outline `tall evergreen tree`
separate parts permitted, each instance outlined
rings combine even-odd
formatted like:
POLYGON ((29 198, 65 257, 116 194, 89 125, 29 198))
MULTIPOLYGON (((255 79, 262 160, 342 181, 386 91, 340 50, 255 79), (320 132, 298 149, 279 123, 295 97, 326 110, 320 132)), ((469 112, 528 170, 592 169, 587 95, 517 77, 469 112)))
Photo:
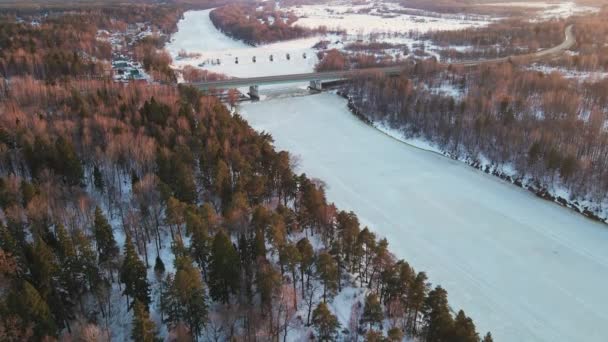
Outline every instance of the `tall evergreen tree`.
POLYGON ((320 341, 334 341, 337 337, 339 327, 340 329, 340 324, 336 316, 331 313, 326 303, 320 302, 313 312, 313 316, 312 320, 314 328, 317 332, 317 336, 320 341))
POLYGON ((466 316, 463 310, 459 310, 456 316, 454 321, 454 325, 452 333, 452 340, 455 342, 479 342, 479 336, 477 332, 474 324, 471 318, 466 316))
POLYGON ((366 296, 363 314, 361 320, 361 324, 369 324, 369 329, 372 330, 376 326, 381 326, 384 316, 381 304, 377 295, 373 293, 371 293, 366 296))
POLYGON ((297 290, 296 286, 297 282, 297 269, 301 259, 301 256, 298 249, 294 244, 289 243, 281 248, 280 257, 285 265, 291 276, 294 294, 293 297, 294 305, 297 309, 297 290))
MULTIPOLYGON (((125 284, 125 288, 123 294, 127 296, 127 301, 130 296, 134 300, 138 300, 147 308, 150 302, 150 290, 147 278, 146 268, 142 260, 140 260, 131 239, 128 234, 125 244, 124 260, 120 272, 120 281, 125 284)), ((133 304, 132 302, 129 306, 130 309, 133 304)))
POLYGON ((317 259, 317 273, 319 278, 323 285, 323 301, 327 303, 327 299, 328 295, 332 298, 338 287, 338 272, 336 262, 330 254, 326 252, 322 252, 317 259))
POLYGON ((223 231, 219 231, 214 237, 211 250, 211 257, 209 269, 209 280, 210 294, 213 299, 224 303, 228 303, 230 298, 230 294, 235 294, 239 285, 239 269, 240 263, 239 256, 228 236, 223 231))
POLYGON ((131 333, 131 337, 133 341, 150 342, 158 342, 162 340, 157 337, 157 329, 155 323, 150 319, 149 314, 144 305, 140 301, 136 299, 134 302, 134 308, 132 328, 131 333))
POLYGON ((32 324, 33 331, 35 340, 40 340, 45 336, 55 336, 57 332, 56 324, 52 316, 51 311, 47 303, 35 287, 27 281, 22 280, 20 284, 12 291, 8 295, 6 306, 8 311, 16 313, 24 323, 32 324))
POLYGON ((104 186, 105 186, 102 173, 97 165, 95 165, 93 171, 93 182, 96 189, 100 192, 104 190, 104 186))
POLYGON ((439 342, 451 340, 454 322, 449 309, 447 298, 447 292, 438 285, 434 290, 430 291, 428 296, 425 301, 424 306, 424 324, 423 329, 425 341, 430 342, 439 342))
POLYGON ((94 215, 94 234, 97 246, 97 249, 99 257, 99 264, 107 266, 116 259, 119 253, 119 249, 115 240, 112 228, 108 221, 99 207, 96 207, 94 215))
POLYGON ((185 256, 176 261, 176 267, 177 271, 174 278, 170 273, 167 277, 162 286, 161 301, 161 309, 165 315, 164 322, 168 324, 171 328, 175 328, 180 324, 186 324, 190 330, 194 339, 200 335, 207 319, 207 308, 206 297, 204 287, 200 273, 192 264, 192 260, 189 257, 185 256))
POLYGON ((306 287, 308 287, 314 264, 315 258, 314 250, 310 242, 307 238, 303 238, 297 242, 296 246, 300 254, 300 264, 299 262, 300 274, 301 286, 302 298, 306 297, 305 296, 305 278, 306 280, 306 287))

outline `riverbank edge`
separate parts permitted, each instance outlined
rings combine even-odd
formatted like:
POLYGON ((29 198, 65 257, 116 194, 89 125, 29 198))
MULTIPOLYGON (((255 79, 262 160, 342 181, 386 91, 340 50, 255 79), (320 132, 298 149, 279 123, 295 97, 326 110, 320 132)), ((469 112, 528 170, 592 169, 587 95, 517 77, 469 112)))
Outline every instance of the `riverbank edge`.
POLYGON ((437 152, 425 149, 412 145, 407 142, 392 136, 375 126, 373 121, 367 118, 359 108, 354 103, 348 93, 342 90, 339 90, 335 93, 348 101, 347 106, 349 110, 353 115, 364 123, 395 140, 430 153, 434 153, 443 157, 458 161, 485 173, 492 175, 523 189, 529 191, 538 197, 572 210, 588 219, 601 223, 608 226, 608 217, 603 217, 596 211, 591 210, 589 207, 582 205, 577 201, 571 201, 553 193, 548 188, 541 185, 539 181, 535 179, 525 180, 523 176, 514 177, 498 170, 496 165, 492 164, 492 168, 488 165, 483 166, 479 160, 474 160, 470 158, 458 158, 445 151, 437 152))

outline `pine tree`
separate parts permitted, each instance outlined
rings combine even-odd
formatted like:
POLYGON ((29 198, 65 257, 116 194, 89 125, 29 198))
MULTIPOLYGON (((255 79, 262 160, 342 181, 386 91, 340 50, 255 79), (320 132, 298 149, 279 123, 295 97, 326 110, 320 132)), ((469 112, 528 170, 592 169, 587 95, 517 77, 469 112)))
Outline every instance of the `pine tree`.
POLYGON ((366 296, 363 314, 361 320, 361 324, 369 324, 369 329, 372 330, 376 326, 381 326, 384 315, 383 314, 382 306, 376 294, 371 293, 366 296))
POLYGON ((38 236, 36 239, 31 252, 31 257, 32 261, 30 264, 30 270, 32 278, 37 289, 41 291, 40 293, 43 298, 47 298, 51 292, 54 286, 53 283, 53 277, 57 275, 58 269, 55 256, 53 252, 42 238, 38 236))
POLYGON ((174 281, 175 293, 178 293, 178 300, 182 309, 182 319, 187 324, 194 336, 200 335, 207 319, 207 310, 206 297, 203 284, 200 273, 192 264, 190 258, 184 257, 176 273, 174 281))
POLYGON ((454 321, 454 325, 452 333, 452 340, 455 342, 479 342, 479 336, 476 331, 475 326, 471 318, 466 316, 463 310, 459 310, 454 321))
POLYGON ((189 211, 186 215, 186 228, 191 237, 190 249, 190 253, 195 261, 201 269, 206 280, 207 279, 208 265, 210 253, 210 244, 209 233, 206 225, 201 217, 189 211))
POLYGON ((98 166, 96 165, 95 164, 93 171, 93 182, 96 189, 101 192, 104 190, 105 182, 104 184, 103 176, 98 166))
POLYGON ((256 279, 256 283, 257 289, 260 294, 260 310, 262 314, 270 312, 272 307, 272 301, 273 295, 278 292, 281 285, 281 274, 265 259, 260 258, 258 260, 256 279))
POLYGON ((80 185, 84 176, 84 172, 80 161, 72 144, 64 138, 60 137, 55 141, 55 150, 56 150, 53 162, 54 169, 63 175, 67 183, 71 185, 80 185))
POLYGON ((300 254, 300 273, 302 298, 306 297, 305 296, 305 277, 306 279, 306 289, 309 285, 310 278, 315 260, 315 256, 314 251, 312 246, 307 238, 303 238, 297 242, 296 246, 300 254))
POLYGON ((56 325, 47 302, 44 299, 35 287, 27 281, 23 280, 19 286, 9 293, 6 303, 7 311, 16 313, 20 317, 22 321, 33 324, 33 332, 36 340, 41 340, 41 338, 48 335, 53 336, 56 334, 56 325))
POLYGON ((318 256, 317 261, 317 270, 318 276, 321 281, 323 285, 323 301, 327 303, 327 296, 333 297, 337 289, 338 285, 338 272, 336 263, 332 256, 328 252, 323 252, 318 256))
POLYGON ((492 336, 490 332, 488 332, 484 337, 482 341, 483 342, 493 342, 493 340, 492 336))
POLYGON ((140 301, 136 299, 134 302, 134 317, 132 325, 131 335, 132 341, 151 342, 157 342, 162 340, 157 337, 156 324, 150 319, 149 314, 144 305, 140 301))
POLYGON ((180 323, 185 323, 192 333, 195 339, 201 333, 207 319, 207 307, 205 291, 200 272, 192 265, 192 261, 187 257, 181 257, 180 260, 176 261, 177 271, 174 277, 169 273, 162 285, 161 300, 161 310, 165 315, 164 322, 168 324, 170 328, 176 328, 180 323))
POLYGON ((235 294, 239 285, 239 269, 240 263, 239 256, 228 236, 222 230, 215 235, 213 240, 211 252, 211 257, 209 269, 209 280, 210 294, 213 299, 224 303, 228 303, 230 298, 230 294, 235 294))
POLYGON ((438 285, 434 290, 430 291, 428 296, 425 301, 423 310, 424 314, 424 325, 423 329, 426 342, 438 342, 450 340, 451 334, 453 330, 453 319, 450 313, 447 298, 447 292, 438 285))
MULTIPOLYGON (((129 297, 133 298, 133 300, 139 300, 146 308, 150 302, 150 291, 147 279, 146 268, 143 262, 139 258, 129 235, 127 235, 125 246, 125 254, 120 273, 120 281, 125 284, 125 288, 123 294, 127 296, 127 302, 129 297)), ((130 309, 133 304, 132 302, 129 306, 130 309)))
POLYGON ((337 338, 338 329, 340 328, 340 324, 336 316, 331 313, 326 303, 320 302, 313 312, 313 316, 312 320, 314 328, 317 332, 317 336, 320 341, 333 341, 337 338))
POLYGON ((155 260, 154 270, 157 277, 161 278, 165 271, 165 267, 164 263, 160 257, 161 256, 157 256, 155 260))
POLYGON ((281 250, 280 257, 285 265, 285 266, 290 273, 292 278, 292 282, 294 294, 293 298, 294 302, 294 307, 298 308, 297 307, 297 290, 296 286, 297 282, 297 269, 301 259, 301 256, 296 246, 290 243, 284 246, 281 250))
POLYGON ((97 245, 97 249, 99 256, 99 265, 107 265, 117 258, 119 250, 115 240, 111 225, 109 223, 99 207, 96 207, 94 215, 94 234, 97 245))

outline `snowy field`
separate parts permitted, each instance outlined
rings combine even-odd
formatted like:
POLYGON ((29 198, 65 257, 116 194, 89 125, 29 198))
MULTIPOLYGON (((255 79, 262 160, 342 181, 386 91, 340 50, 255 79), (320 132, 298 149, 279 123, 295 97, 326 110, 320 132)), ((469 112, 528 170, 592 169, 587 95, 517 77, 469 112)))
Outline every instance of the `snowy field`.
POLYGON ((545 65, 533 64, 527 69, 541 72, 545 74, 558 73, 562 75, 563 77, 571 79, 575 79, 579 81, 596 82, 608 78, 608 72, 594 71, 596 72, 574 70, 563 68, 554 67, 545 65))
POLYGON ((324 26, 332 30, 341 29, 351 33, 394 32, 405 32, 414 31, 422 33, 435 30, 455 30, 475 26, 483 26, 489 24, 489 19, 469 18, 464 14, 460 17, 441 18, 439 13, 431 13, 427 16, 421 15, 400 14, 396 11, 412 10, 388 3, 384 4, 372 3, 354 6, 348 3, 339 2, 334 4, 312 5, 305 5, 285 8, 286 10, 293 11, 299 18, 294 24, 306 27, 313 28, 324 26))
POLYGON ((485 6, 510 7, 515 7, 535 9, 539 11, 539 16, 541 19, 564 18, 574 15, 589 12, 597 11, 596 7, 578 5, 574 2, 545 2, 539 1, 537 2, 534 1, 530 2, 505 2, 489 3, 485 6))
POLYGON ((392 252, 409 261, 419 270, 427 271, 431 281, 447 288, 453 309, 462 308, 472 316, 480 332, 491 331, 497 341, 606 341, 608 316, 608 295, 605 288, 608 281, 608 229, 569 210, 535 197, 530 193, 460 163, 400 142, 361 122, 348 112, 345 100, 333 94, 325 93, 319 95, 273 100, 244 104, 240 111, 254 128, 272 133, 278 147, 301 157, 301 171, 327 182, 327 197, 342 209, 355 211, 363 223, 390 240, 392 252))

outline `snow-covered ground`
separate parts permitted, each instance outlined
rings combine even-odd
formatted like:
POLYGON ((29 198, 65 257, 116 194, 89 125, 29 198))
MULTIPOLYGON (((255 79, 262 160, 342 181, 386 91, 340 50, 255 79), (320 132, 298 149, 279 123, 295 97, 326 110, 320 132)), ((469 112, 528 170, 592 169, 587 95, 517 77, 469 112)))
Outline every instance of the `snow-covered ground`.
POLYGON ((301 19, 296 20, 295 25, 312 28, 323 26, 333 30, 341 29, 351 33, 392 32, 401 32, 416 31, 421 33, 436 30, 455 30, 475 26, 483 26, 488 24, 489 20, 484 20, 468 18, 463 14, 461 18, 440 18, 438 13, 434 16, 402 14, 396 11, 410 10, 397 5, 388 3, 382 5, 373 3, 355 6, 344 2, 338 2, 333 4, 311 5, 304 5, 285 8, 292 11, 301 19))
POLYGON ((554 67, 546 65, 534 64, 527 69, 541 72, 545 74, 557 73, 561 74, 565 78, 575 79, 581 81, 588 81, 593 82, 602 80, 608 77, 608 72, 597 71, 593 72, 589 71, 581 71, 570 69, 554 67))
POLYGON ((486 6, 511 7, 529 8, 534 9, 539 11, 539 19, 565 18, 574 15, 589 12, 597 11, 597 7, 583 6, 571 1, 563 2, 555 2, 533 1, 531 2, 499 2, 486 4, 486 6))
POLYGON ((241 112, 254 128, 272 133, 278 148, 287 150, 301 158, 301 171, 327 182, 327 197, 342 209, 355 211, 363 223, 389 239, 393 253, 409 261, 419 270, 427 271, 431 280, 445 287, 455 309, 462 308, 473 317, 480 331, 491 330, 497 341, 604 341, 608 335, 608 313, 605 309, 608 299, 605 287, 608 281, 608 228, 557 205, 537 198, 530 193, 463 164, 400 142, 359 121, 348 111, 345 100, 333 94, 325 93, 319 95, 272 100, 243 104, 241 112))
POLYGON ((312 46, 319 41, 319 37, 313 37, 281 42, 254 47, 228 37, 214 27, 209 17, 210 10, 202 11, 189 11, 185 13, 184 18, 178 24, 178 31, 172 38, 167 48, 174 60, 174 67, 181 68, 187 65, 197 66, 218 73, 222 73, 236 77, 246 77, 278 75, 311 72, 318 61, 316 54, 312 46), (179 59, 178 55, 181 50, 191 53, 195 53, 201 55, 194 58, 179 59), (220 64, 211 64, 218 59, 220 60, 220 64), (272 54, 274 61, 269 61, 272 54), (256 63, 252 61, 256 56, 256 63), (291 55, 289 60, 287 54, 291 55), (238 59, 238 64, 234 62, 238 59))

